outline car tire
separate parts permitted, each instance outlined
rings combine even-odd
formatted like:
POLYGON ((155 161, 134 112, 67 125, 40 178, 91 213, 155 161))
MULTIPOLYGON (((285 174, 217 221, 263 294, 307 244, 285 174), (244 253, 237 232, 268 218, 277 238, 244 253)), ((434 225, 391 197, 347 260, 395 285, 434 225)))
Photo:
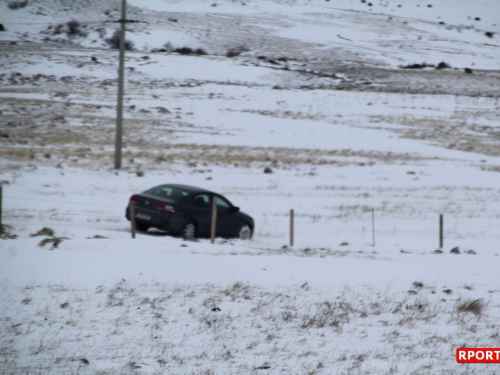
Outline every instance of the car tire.
POLYGON ((147 232, 147 231, 149 228, 150 227, 146 224, 142 222, 140 222, 136 220, 135 225, 137 231, 143 232, 147 232))
POLYGON ((252 237, 252 232, 251 228, 248 224, 243 224, 238 232, 238 238, 242 240, 250 240, 252 237))
POLYGON ((191 240, 195 239, 196 235, 196 226, 194 222, 190 221, 183 226, 183 228, 180 233, 183 239, 187 240, 191 240))

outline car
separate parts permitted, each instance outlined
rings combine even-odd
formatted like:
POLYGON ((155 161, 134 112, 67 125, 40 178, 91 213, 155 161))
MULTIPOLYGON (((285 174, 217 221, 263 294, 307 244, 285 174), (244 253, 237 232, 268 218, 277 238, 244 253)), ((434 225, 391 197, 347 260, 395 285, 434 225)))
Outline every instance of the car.
POLYGON ((254 232, 254 221, 251 216, 240 211, 239 207, 235 207, 228 199, 221 195, 205 189, 181 184, 165 184, 156 186, 141 193, 132 195, 127 206, 125 216, 130 222, 130 204, 134 204, 134 212, 136 229, 140 231, 146 231, 150 228, 156 228, 177 236, 181 236, 186 239, 190 239, 198 237, 209 237, 211 233, 212 205, 213 199, 215 199, 217 208, 216 236, 221 237, 247 239, 251 239, 254 232))

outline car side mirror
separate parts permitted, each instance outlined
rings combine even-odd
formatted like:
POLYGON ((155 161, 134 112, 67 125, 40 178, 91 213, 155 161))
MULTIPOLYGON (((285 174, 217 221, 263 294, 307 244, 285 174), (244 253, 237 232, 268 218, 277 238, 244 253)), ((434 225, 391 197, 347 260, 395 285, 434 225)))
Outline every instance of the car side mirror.
POLYGON ((240 208, 238 207, 234 207, 234 205, 231 209, 231 213, 236 213, 240 211, 240 208))

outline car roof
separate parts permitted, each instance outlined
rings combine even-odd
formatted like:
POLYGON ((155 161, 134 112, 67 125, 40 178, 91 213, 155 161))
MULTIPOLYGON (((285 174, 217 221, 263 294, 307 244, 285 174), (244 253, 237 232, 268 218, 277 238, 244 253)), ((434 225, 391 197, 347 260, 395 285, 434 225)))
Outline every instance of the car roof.
POLYGON ((191 194, 203 193, 218 194, 208 190, 201 188, 188 185, 178 184, 164 184, 160 186, 163 186, 170 187, 185 191, 191 194))

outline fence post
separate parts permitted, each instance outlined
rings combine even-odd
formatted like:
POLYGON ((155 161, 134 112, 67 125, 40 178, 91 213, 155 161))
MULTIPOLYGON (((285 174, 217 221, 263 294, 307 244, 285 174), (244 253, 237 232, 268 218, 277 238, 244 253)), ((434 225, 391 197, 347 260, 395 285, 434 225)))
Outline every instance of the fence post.
POLYGON ((443 227, 444 226, 443 222, 444 222, 442 213, 441 215, 440 213, 439 218, 439 248, 442 249, 444 245, 443 227))
POLYGON ((0 234, 4 232, 2 221, 2 208, 3 190, 3 186, 0 185, 0 234))
POLYGON ((373 247, 375 247, 375 223, 374 208, 372 208, 372 239, 373 247))
POLYGON ((216 229, 217 211, 216 197, 213 197, 212 204, 212 209, 211 228, 211 244, 214 244, 215 240, 216 229))
POLYGON ((290 211, 290 247, 293 247, 294 245, 294 211, 292 208, 290 211))
POLYGON ((135 239, 136 235, 135 216, 134 204, 133 202, 129 202, 129 213, 131 225, 131 231, 132 239, 135 239))

